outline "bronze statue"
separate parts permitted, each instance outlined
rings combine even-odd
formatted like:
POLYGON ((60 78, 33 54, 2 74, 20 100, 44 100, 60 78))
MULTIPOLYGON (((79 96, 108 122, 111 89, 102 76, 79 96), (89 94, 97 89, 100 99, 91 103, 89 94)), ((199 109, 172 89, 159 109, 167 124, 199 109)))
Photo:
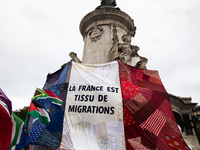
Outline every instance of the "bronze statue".
MULTIPOLYGON (((96 8, 97 9, 104 8, 101 6, 110 6, 115 8, 115 6, 117 6, 116 1, 117 0, 101 0, 101 5, 96 8)), ((117 8, 116 9, 120 10, 121 9, 117 8)))
POLYGON ((101 6, 106 6, 104 5, 109 6, 117 6, 116 1, 114 0, 101 0, 101 6))

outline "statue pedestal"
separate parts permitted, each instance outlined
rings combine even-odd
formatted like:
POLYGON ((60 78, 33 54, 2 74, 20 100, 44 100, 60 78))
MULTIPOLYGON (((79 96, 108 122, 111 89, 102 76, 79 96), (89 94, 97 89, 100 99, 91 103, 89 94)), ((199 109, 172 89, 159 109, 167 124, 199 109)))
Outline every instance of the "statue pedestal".
POLYGON ((108 63, 107 56, 113 44, 112 37, 113 39, 113 27, 115 24, 117 31, 117 33, 119 37, 119 42, 123 42, 121 41, 121 37, 124 33, 125 35, 129 30, 134 28, 134 24, 133 20, 130 16, 125 13, 114 7, 108 6, 104 6, 99 9, 97 9, 91 12, 85 16, 82 20, 80 24, 80 31, 83 37, 84 43, 84 48, 83 52, 82 63, 93 64, 95 64, 108 63))

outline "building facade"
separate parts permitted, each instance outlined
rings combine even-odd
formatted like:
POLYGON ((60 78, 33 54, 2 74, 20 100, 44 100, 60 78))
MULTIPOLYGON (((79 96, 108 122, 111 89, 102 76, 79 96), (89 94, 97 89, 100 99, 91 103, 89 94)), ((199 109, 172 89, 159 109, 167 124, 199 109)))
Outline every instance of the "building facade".
POLYGON ((193 124, 194 125, 194 129, 196 133, 199 143, 200 143, 200 106, 198 106, 194 108, 193 107, 191 115, 193 124))
MULTIPOLYGON (((196 123, 195 125, 193 114, 191 113, 194 108, 196 107, 197 103, 192 103, 192 98, 190 97, 181 97, 170 94, 169 93, 169 98, 172 108, 174 115, 176 119, 177 123, 179 126, 181 130, 183 136, 186 142, 189 146, 194 149, 198 149, 199 146, 200 148, 199 144, 198 137, 197 139, 199 133, 197 131, 195 127, 196 123)), ((200 108, 198 113, 200 114, 200 108)))

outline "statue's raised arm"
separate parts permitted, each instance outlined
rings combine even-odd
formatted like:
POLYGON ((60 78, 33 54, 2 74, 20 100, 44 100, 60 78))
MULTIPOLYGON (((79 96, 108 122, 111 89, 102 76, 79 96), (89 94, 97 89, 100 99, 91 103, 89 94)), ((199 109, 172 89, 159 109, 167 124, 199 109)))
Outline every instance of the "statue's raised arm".
POLYGON ((116 1, 114 0, 101 0, 101 6, 117 6, 116 1))

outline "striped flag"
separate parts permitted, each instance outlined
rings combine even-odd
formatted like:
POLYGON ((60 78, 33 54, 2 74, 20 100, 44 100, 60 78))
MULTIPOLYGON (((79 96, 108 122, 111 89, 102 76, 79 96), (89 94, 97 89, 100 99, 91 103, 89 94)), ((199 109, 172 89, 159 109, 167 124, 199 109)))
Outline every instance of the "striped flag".
POLYGON ((38 104, 37 101, 33 100, 32 100, 28 110, 24 124, 22 131, 21 138, 20 136, 20 141, 16 146, 15 150, 18 150, 23 148, 27 148, 29 143, 29 138, 30 134, 29 132, 31 131, 33 124, 33 117, 36 118, 38 118, 42 124, 48 125, 51 120, 49 115, 45 108, 38 104))
POLYGON ((23 127, 24 123, 23 122, 18 116, 13 113, 12 114, 12 124, 13 122, 12 133, 11 144, 8 150, 14 150, 17 144, 19 143, 22 132, 23 127))
POLYGON ((25 121, 25 127, 27 127, 28 121, 28 115, 31 115, 36 118, 39 118, 42 124, 48 125, 50 121, 51 120, 49 115, 45 108, 38 104, 36 101, 32 100, 31 104, 30 104, 29 108, 25 121))
POLYGON ((60 106, 61 106, 63 101, 56 95, 50 90, 45 90, 44 88, 44 90, 37 88, 35 92, 34 96, 32 100, 40 101, 49 102, 50 102, 55 105, 60 106))

